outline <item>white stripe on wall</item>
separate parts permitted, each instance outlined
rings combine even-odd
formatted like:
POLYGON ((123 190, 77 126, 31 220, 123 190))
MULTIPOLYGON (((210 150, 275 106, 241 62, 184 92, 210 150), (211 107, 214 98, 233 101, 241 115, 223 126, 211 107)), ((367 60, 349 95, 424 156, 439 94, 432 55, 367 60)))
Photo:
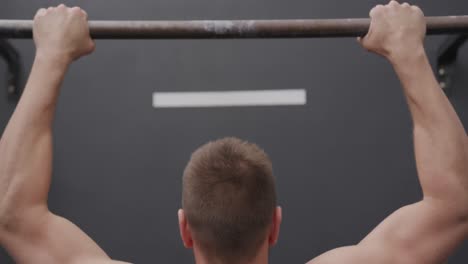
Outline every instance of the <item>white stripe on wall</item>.
POLYGON ((304 89, 289 89, 285 90, 253 90, 239 91, 197 92, 157 92, 153 93, 153 107, 158 108, 171 108, 204 107, 229 107, 252 106, 276 106, 299 105, 305 105, 307 101, 306 90, 304 89))

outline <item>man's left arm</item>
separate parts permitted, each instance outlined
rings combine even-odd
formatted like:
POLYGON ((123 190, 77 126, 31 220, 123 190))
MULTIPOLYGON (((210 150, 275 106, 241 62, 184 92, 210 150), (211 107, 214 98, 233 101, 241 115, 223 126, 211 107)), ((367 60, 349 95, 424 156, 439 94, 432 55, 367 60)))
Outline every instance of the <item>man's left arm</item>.
POLYGON ((418 174, 423 192, 423 199, 417 203, 401 208, 389 216, 364 239, 358 245, 334 250, 319 257, 310 263, 387 263, 438 264, 443 263, 468 236, 468 149, 466 133, 461 122, 451 104, 441 89, 433 73, 423 45, 426 27, 423 12, 417 7, 391 1, 387 6, 378 6, 371 11, 372 23, 368 34, 361 42, 365 48, 387 58, 392 64, 402 84, 413 121, 415 155, 418 174))

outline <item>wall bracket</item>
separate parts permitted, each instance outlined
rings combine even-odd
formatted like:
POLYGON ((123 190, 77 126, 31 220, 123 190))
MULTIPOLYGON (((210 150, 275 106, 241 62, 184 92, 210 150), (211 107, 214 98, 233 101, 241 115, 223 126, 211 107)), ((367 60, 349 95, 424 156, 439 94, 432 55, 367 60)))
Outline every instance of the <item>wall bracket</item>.
POLYGON ((443 42, 439 48, 438 52, 437 63, 437 68, 436 68, 438 80, 441 87, 448 95, 453 88, 453 78, 455 67, 455 65, 459 50, 464 43, 468 40, 468 35, 457 35, 455 36, 450 36, 443 42))
POLYGON ((20 84, 21 80, 22 66, 21 59, 19 53, 11 43, 4 39, 0 39, 0 56, 6 61, 7 65, 7 91, 8 99, 16 101, 19 99, 21 92, 20 84))

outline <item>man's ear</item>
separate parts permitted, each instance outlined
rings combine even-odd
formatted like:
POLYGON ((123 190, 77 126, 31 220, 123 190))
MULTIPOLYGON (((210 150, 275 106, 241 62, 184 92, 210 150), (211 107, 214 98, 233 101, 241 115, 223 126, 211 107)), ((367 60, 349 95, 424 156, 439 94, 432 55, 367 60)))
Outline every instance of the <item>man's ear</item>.
POLYGON ((193 242, 192 237, 188 224, 185 214, 183 210, 184 209, 179 209, 178 212, 178 217, 179 225, 180 235, 185 247, 188 248, 193 248, 193 242))
POLYGON ((272 224, 269 236, 269 243, 270 247, 274 246, 277 242, 279 237, 280 230, 280 226, 282 221, 282 208, 278 206, 274 212, 272 224))

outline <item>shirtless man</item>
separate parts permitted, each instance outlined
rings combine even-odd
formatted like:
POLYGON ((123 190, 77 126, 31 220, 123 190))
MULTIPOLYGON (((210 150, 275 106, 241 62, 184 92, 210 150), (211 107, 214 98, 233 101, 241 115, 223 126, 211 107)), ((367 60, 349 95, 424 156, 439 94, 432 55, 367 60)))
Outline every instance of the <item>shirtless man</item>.
MULTIPOLYGON (((468 141, 465 130, 450 103, 441 90, 433 74, 424 50, 425 22, 423 14, 419 8, 393 1, 386 6, 378 6, 371 11, 372 24, 368 35, 359 41, 365 48, 387 58, 393 66, 402 83, 413 120, 417 168, 424 196, 420 202, 401 208, 389 217, 357 245, 332 250, 312 260, 310 264, 377 263, 439 264, 447 260, 449 256, 468 236, 468 141)), ((73 61, 93 51, 94 45, 89 35, 86 13, 78 8, 69 8, 62 6, 39 10, 35 18, 34 37, 37 49, 34 64, 23 95, 0 141, 0 243, 19 264, 122 263, 110 259, 89 237, 73 224, 49 211, 47 201, 52 168, 52 125, 56 102, 62 81, 68 67, 73 61)), ((255 145, 236 139, 230 138, 209 143, 194 153, 184 173, 183 190, 183 208, 179 212, 180 233, 185 246, 193 249, 196 263, 268 263, 268 249, 277 242, 281 220, 281 209, 276 206, 276 196, 270 161, 265 153, 255 145)))

